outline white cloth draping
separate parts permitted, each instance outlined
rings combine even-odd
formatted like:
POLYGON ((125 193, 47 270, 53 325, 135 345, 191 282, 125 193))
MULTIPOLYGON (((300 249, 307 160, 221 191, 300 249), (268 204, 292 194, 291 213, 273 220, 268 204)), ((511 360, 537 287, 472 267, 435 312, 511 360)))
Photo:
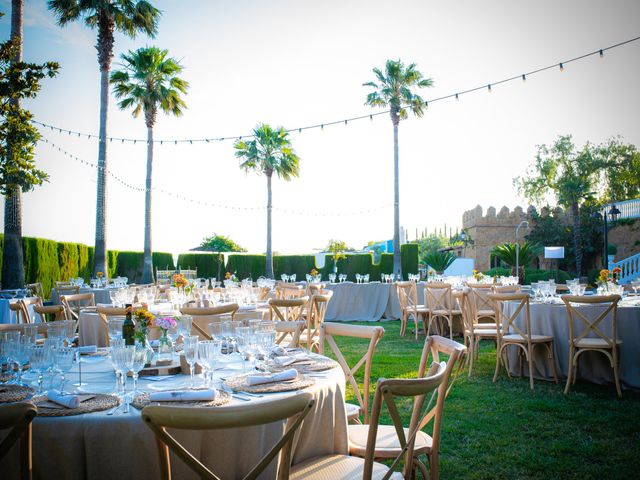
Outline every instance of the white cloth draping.
MULTIPOLYGON (((153 433, 142 421, 140 412, 131 406, 130 413, 108 416, 105 411, 66 417, 36 417, 33 422, 33 478, 69 480, 77 479, 108 480, 116 478, 123 480, 154 480, 161 477, 157 447, 153 433)), ((284 432, 284 422, 276 422, 269 425, 212 431, 171 431, 174 436, 190 451, 222 478, 242 478, 275 443, 284 432)), ((347 454, 347 422, 344 404, 345 378, 340 368, 335 368, 316 377, 316 384, 306 389, 315 398, 315 404, 301 427, 293 458, 294 465, 315 456, 331 454, 347 454)), ((87 391, 109 392, 115 384, 115 376, 108 357, 93 357, 82 360, 82 379, 88 383, 87 391)), ((1 478, 19 478, 18 449, 14 449, 0 461, 1 478)), ((140 381, 140 388, 144 390, 153 385, 169 390, 185 388, 189 381, 187 376, 180 375, 160 382, 140 381)), ((298 392, 283 392, 254 397, 248 402, 234 398, 229 405, 255 405, 294 395, 298 392)), ((172 455, 172 477, 185 480, 198 478, 178 458, 172 455)), ((238 363, 225 365, 225 369, 215 372, 217 378, 230 376, 242 372, 238 363)), ((275 478, 275 461, 261 478, 275 478)), ((77 377, 77 366, 66 376, 71 380, 77 377)))
MULTIPOLYGON (((350 281, 336 284, 327 284, 326 288, 333 291, 333 295, 328 305, 325 320, 332 321, 378 321, 382 319, 398 319, 401 315, 400 304, 394 284, 375 282, 357 284, 350 281)), ((417 283, 418 303, 424 304, 424 282, 417 283)))
MULTIPOLYGON (((619 304, 617 312, 617 336, 623 342, 619 349, 620 379, 624 386, 640 389, 640 306, 636 306, 624 301, 619 304)), ((559 376, 567 377, 569 361, 569 329, 565 304, 549 304, 533 302, 530 305, 531 329, 533 334, 554 336, 554 353, 559 376)), ((587 352, 579 356, 578 377, 599 384, 613 383, 613 371, 606 356, 597 352, 587 352)), ((542 347, 536 347, 534 353, 534 376, 549 379, 553 378, 550 365, 545 355, 546 349, 542 347)), ((602 306, 579 306, 580 311, 593 321, 603 310, 602 306)), ((512 373, 518 374, 517 350, 511 346, 509 350, 509 362, 512 373)), ((601 324, 601 330, 607 335, 611 335, 611 322, 610 317, 601 324)), ((512 314, 517 304, 513 302, 506 302, 504 307, 506 314, 512 314)), ((524 328, 524 313, 521 312, 515 322, 520 328, 524 328)), ((579 320, 574 318, 574 332, 583 327, 579 320)))
MULTIPOLYGON (((16 312, 11 311, 9 307, 10 303, 16 303, 19 299, 14 298, 12 299, 0 299, 0 324, 13 324, 17 323, 17 317, 16 312)), ((32 303, 28 306, 30 317, 38 320, 34 312, 32 303)))

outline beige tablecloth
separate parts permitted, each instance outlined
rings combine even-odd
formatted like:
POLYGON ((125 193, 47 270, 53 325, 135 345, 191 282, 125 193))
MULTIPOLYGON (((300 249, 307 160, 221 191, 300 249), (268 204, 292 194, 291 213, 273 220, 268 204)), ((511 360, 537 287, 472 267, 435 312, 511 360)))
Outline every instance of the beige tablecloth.
MULTIPOLYGON (((154 435, 141 419, 140 412, 132 407, 130 413, 108 416, 103 412, 77 416, 53 418, 37 417, 33 423, 33 479, 154 480, 160 478, 159 461, 154 435)), ((284 430, 284 421, 268 425, 216 431, 177 431, 174 436, 223 479, 240 478, 248 472, 277 440, 284 430)), ((317 379, 317 384, 305 390, 312 393, 316 401, 313 409, 303 423, 294 456, 294 464, 315 456, 336 453, 347 454, 347 423, 344 405, 345 379, 341 369, 333 369, 317 379)), ((98 363, 83 363, 83 379, 89 382, 88 391, 108 392, 116 381, 108 356, 98 363)), ((4 479, 18 478, 18 455, 15 447, 0 463, 0 477, 4 479)), ((172 455, 173 478, 185 480, 198 478, 178 459, 172 455)), ((251 400, 254 405, 297 393, 289 392, 265 395, 251 400)), ((176 381, 183 385, 187 378, 181 375, 173 379, 153 384, 173 389, 176 381)), ((217 376, 225 377, 239 372, 239 364, 232 364, 233 370, 216 371, 217 376)), ((260 478, 275 478, 275 461, 270 472, 260 478)), ((141 381, 141 389, 147 389, 152 382, 141 381)), ((231 405, 249 404, 233 398, 231 405)), ((71 381, 76 380, 75 368, 69 376, 71 381)))
MULTIPOLYGON (((94 293, 94 299, 96 304, 111 304, 111 300, 108 292, 115 290, 112 288, 99 288, 83 287, 79 289, 79 293, 94 293)), ((50 295, 50 299, 53 304, 60 304, 60 300, 58 291, 54 288, 53 288, 50 295)))
MULTIPOLYGON (((623 386, 640 389, 640 305, 632 305, 625 298, 618 308, 617 315, 617 326, 618 338, 623 342, 619 349, 620 377, 623 386)), ((569 329, 565 304, 548 304, 531 302, 530 308, 532 334, 552 335, 554 339, 554 353, 559 376, 566 378, 569 364, 569 329)), ((606 355, 596 352, 587 352, 580 355, 578 369, 578 377, 599 384, 613 383, 613 373, 606 355)), ((534 357, 534 376, 549 379, 553 378, 549 363, 544 354, 545 347, 536 347, 534 357)), ((603 307, 595 306, 578 307, 589 318, 594 319, 603 311, 603 307)), ((517 373, 517 355, 515 347, 510 347, 509 357, 512 373, 517 373)), ((610 317, 602 326, 603 333, 611 336, 611 322, 610 317)), ((511 314, 516 304, 509 302, 504 306, 506 313, 511 314)), ((524 315, 522 312, 516 321, 520 327, 524 328, 524 315)), ((579 319, 574 319, 574 331, 581 327, 579 319)))

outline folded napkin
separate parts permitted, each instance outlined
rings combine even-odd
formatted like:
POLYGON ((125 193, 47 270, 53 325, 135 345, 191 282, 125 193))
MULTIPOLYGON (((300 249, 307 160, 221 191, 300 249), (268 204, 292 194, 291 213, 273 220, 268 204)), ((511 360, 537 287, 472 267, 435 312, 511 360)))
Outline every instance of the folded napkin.
POLYGON ((292 368, 281 372, 275 373, 268 375, 250 375, 246 377, 247 383, 250 386, 263 384, 270 383, 282 382, 292 380, 297 378, 298 374, 297 370, 292 368))
POLYGON ((47 398, 48 400, 57 404, 71 409, 78 408, 81 401, 79 395, 65 394, 61 394, 57 391, 53 390, 47 391, 47 398))
POLYGON ((299 353, 292 355, 278 356, 274 358, 274 363, 281 367, 290 365, 297 362, 302 361, 309 360, 309 356, 304 353, 299 353))
POLYGON ((280 346, 276 346, 278 347, 275 347, 271 350, 272 354, 278 356, 282 356, 287 355, 287 351, 284 347, 280 346))
POLYGON ((180 390, 168 391, 154 392, 150 394, 150 401, 160 401, 164 402, 173 401, 211 401, 215 399, 217 395, 217 391, 214 389, 209 389, 205 390, 180 390))
POLYGON ((84 346, 79 346, 77 351, 81 354, 92 354, 97 353, 98 350, 96 345, 88 345, 84 346))

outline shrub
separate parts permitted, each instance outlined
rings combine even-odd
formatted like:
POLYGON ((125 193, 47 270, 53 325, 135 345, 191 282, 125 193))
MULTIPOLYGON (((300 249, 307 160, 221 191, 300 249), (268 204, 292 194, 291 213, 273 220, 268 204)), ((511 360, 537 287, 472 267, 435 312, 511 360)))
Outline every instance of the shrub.
MULTIPOLYGON (((563 270, 549 270, 527 269, 525 271, 525 284, 528 285, 533 282, 537 282, 541 280, 555 279, 557 283, 566 283, 566 281, 572 278, 570 274, 563 270)), ((498 267, 488 270, 484 275, 493 276, 511 276, 511 269, 498 267)))
POLYGON ((443 272, 455 261, 456 257, 452 252, 449 251, 445 252, 437 252, 426 255, 424 259, 427 265, 439 273, 443 272))
POLYGON ((227 260, 226 271, 233 273, 240 279, 249 278, 256 279, 261 276, 264 276, 266 268, 266 259, 265 255, 247 255, 231 254, 227 260))
POLYGON ((407 244, 401 244, 401 258, 402 272, 406 279, 408 274, 418 274, 419 252, 419 245, 416 243, 409 243, 407 244))
MULTIPOLYGON (((219 280, 223 277, 225 272, 224 265, 224 258, 221 259, 217 253, 203 253, 199 254, 193 253, 185 253, 178 256, 178 264, 183 268, 193 268, 197 269, 197 276, 203 278, 209 278, 213 277, 219 280)), ((171 260, 171 264, 173 267, 173 260, 171 260)), ((165 268, 160 266, 159 266, 159 268, 165 268)))
MULTIPOLYGON (((305 275, 309 273, 312 269, 316 268, 316 260, 314 255, 283 255, 281 256, 274 256, 274 274, 276 279, 280 279, 282 274, 296 274, 296 279, 305 279, 305 275)), ((326 273, 322 278, 327 279, 326 273)))

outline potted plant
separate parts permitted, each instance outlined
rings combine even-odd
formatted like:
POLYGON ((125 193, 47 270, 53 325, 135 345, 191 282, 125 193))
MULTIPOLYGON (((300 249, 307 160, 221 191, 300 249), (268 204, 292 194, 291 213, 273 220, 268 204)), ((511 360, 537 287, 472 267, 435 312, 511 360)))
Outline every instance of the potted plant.
POLYGON ((526 241, 519 246, 518 253, 516 250, 516 244, 507 242, 496 246, 492 251, 493 255, 506 264, 511 267, 511 275, 518 275, 520 284, 524 284, 525 278, 525 267, 532 263, 534 259, 542 253, 543 247, 536 243, 526 241), (516 263, 518 263, 518 271, 516 274, 516 263))
POLYGON ((442 275, 447 268, 455 261, 456 257, 450 250, 445 252, 436 252, 429 254, 425 256, 425 261, 431 268, 435 270, 436 274, 442 275))

